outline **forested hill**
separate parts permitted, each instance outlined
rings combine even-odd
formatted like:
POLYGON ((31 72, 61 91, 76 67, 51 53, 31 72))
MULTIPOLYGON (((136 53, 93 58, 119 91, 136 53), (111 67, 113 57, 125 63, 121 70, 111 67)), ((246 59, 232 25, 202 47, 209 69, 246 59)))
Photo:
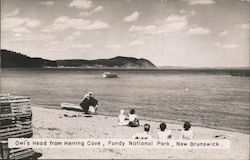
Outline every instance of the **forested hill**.
POLYGON ((27 56, 20 53, 16 53, 16 52, 3 49, 3 51, 1 48, 1 68, 33 68, 50 67, 57 67, 57 62, 55 61, 48 60, 40 58, 32 58, 27 56))
POLYGON ((20 53, 16 53, 16 52, 3 49, 2 51, 1 49, 1 68, 31 68, 52 67, 67 67, 88 68, 132 68, 137 69, 152 68, 156 68, 156 66, 151 62, 145 59, 139 59, 131 57, 122 57, 120 56, 108 59, 85 60, 80 59, 64 60, 59 60, 53 61, 45 59, 39 58, 32 58, 27 56, 20 53))
POLYGON ((138 69, 143 68, 156 68, 156 66, 151 62, 143 58, 139 59, 132 57, 123 57, 120 56, 116 57, 108 59, 104 59, 88 60, 84 60, 78 59, 80 60, 75 59, 71 60, 57 60, 57 64, 58 66, 71 67, 75 67, 94 68, 133 68, 138 69))

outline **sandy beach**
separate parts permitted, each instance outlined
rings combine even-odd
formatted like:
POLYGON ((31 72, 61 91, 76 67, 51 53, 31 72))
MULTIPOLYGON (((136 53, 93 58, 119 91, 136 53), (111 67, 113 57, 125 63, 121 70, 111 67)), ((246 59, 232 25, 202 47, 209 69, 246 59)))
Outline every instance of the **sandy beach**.
MULTIPOLYGON (((35 149, 43 154, 42 159, 99 159, 97 158, 106 159, 249 159, 249 134, 246 134, 228 131, 211 129, 193 126, 192 129, 194 132, 194 139, 226 139, 230 140, 230 149, 211 150, 207 149, 200 150, 188 149, 116 149, 91 149, 87 148, 83 149, 35 149)), ((76 138, 80 139, 89 138, 118 138, 123 139, 130 138, 134 134, 142 131, 143 127, 132 128, 128 127, 117 127, 117 118, 108 116, 96 115, 90 118, 84 117, 81 113, 72 111, 48 109, 34 106, 32 107, 33 117, 33 129, 34 133, 33 138, 76 138)), ((180 133, 179 129, 183 129, 181 124, 169 124, 166 119, 167 127, 172 130, 173 138, 178 140, 180 137, 180 133)), ((141 124, 149 123, 151 126, 150 134, 156 139, 156 134, 159 129, 159 122, 147 121, 143 120, 141 124)))

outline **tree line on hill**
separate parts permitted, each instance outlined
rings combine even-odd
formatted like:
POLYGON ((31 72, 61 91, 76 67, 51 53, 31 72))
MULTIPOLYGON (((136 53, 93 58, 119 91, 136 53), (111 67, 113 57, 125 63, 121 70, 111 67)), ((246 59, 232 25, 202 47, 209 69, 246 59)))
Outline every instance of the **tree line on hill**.
POLYGON ((40 58, 32 58, 17 52, 7 50, 3 49, 3 51, 1 48, 1 68, 34 68, 51 67, 57 67, 57 62, 55 61, 48 60, 40 58))
POLYGON ((59 60, 53 61, 45 59, 39 58, 32 58, 17 52, 7 50, 3 49, 2 51, 1 49, 1 68, 31 68, 52 67, 70 67, 91 68, 134 68, 138 69, 143 68, 156 68, 156 66, 151 62, 145 59, 139 59, 132 57, 122 57, 120 56, 108 59, 85 60, 80 59, 64 60, 59 60))

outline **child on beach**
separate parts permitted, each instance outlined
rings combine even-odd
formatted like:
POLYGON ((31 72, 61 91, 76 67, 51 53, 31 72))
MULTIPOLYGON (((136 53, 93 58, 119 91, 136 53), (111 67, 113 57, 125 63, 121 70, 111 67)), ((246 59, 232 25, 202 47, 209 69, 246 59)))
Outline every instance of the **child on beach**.
POLYGON ((171 130, 166 130, 167 127, 165 123, 164 122, 160 124, 160 130, 161 131, 157 132, 158 139, 171 139, 171 130))
POLYGON ((118 126, 127 126, 129 122, 127 117, 128 116, 124 115, 124 111, 122 108, 120 111, 120 115, 118 115, 118 126))
POLYGON ((193 139, 193 132, 191 129, 190 131, 191 125, 189 122, 185 122, 183 126, 184 130, 181 131, 181 139, 187 139, 188 140, 193 139))
POLYGON ((148 133, 150 129, 150 125, 149 124, 145 124, 144 127, 144 132, 142 133, 138 133, 132 136, 132 139, 151 139, 152 138, 150 134, 149 136, 149 133, 148 133))
POLYGON ((139 127, 140 126, 139 123, 139 118, 138 120, 136 113, 135 115, 135 110, 133 109, 130 110, 129 119, 129 124, 127 124, 131 127, 139 127))

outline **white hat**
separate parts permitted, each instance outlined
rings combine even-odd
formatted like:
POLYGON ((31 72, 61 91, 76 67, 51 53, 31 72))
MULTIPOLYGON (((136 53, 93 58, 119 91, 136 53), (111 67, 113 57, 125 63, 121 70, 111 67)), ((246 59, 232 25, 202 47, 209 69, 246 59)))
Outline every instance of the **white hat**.
POLYGON ((90 95, 89 94, 85 94, 84 97, 85 98, 89 98, 90 95))

